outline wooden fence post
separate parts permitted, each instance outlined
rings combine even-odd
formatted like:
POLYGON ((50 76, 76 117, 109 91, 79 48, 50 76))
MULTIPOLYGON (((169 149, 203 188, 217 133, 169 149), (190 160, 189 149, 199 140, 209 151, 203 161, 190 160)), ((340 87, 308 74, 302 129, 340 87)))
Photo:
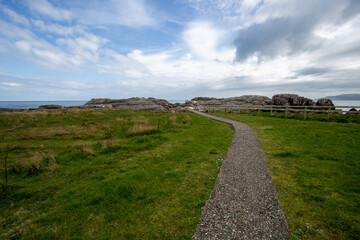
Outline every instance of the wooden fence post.
POLYGON ((259 107, 258 110, 258 116, 261 116, 261 111, 259 107))
POLYGON ((328 121, 330 121, 330 115, 331 107, 329 107, 328 110, 328 121))
POLYGON ((270 116, 274 115, 273 114, 273 109, 271 105, 271 109, 270 116))
POLYGON ((307 114, 307 107, 305 107, 304 112, 304 120, 306 120, 307 114))
POLYGON ((9 149, 8 145, 6 145, 5 150, 4 168, 5 180, 6 185, 8 182, 8 173, 7 169, 8 157, 9 149))
POLYGON ((286 110, 285 117, 288 118, 288 106, 286 106, 286 110))

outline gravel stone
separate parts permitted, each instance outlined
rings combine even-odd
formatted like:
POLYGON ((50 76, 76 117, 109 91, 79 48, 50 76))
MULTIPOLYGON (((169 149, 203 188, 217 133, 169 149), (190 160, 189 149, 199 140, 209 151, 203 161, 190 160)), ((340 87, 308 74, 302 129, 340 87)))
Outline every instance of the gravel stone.
POLYGON ((277 195, 264 155, 259 143, 256 132, 246 124, 214 116, 193 110, 189 110, 192 112, 216 121, 227 123, 235 130, 235 134, 225 160, 221 168, 213 190, 202 212, 200 220, 192 239, 278 239, 289 239, 290 235, 285 216, 279 207, 277 195))

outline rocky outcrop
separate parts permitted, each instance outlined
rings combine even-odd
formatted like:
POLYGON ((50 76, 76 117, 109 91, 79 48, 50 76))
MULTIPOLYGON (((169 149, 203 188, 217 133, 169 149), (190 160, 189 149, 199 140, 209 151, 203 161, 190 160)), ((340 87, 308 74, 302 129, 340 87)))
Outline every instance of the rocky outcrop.
MULTIPOLYGON (((52 111, 69 109, 74 108, 91 108, 96 110, 100 110, 106 108, 128 110, 152 110, 162 112, 180 112, 187 111, 188 107, 207 111, 212 108, 216 109, 218 107, 221 109, 225 108, 226 111, 239 110, 239 106, 245 106, 244 110, 249 106, 264 106, 268 105, 289 106, 308 106, 313 107, 317 106, 315 110, 328 110, 330 106, 332 110, 335 109, 334 105, 330 99, 320 99, 315 103, 310 99, 294 94, 276 94, 270 99, 269 97, 257 95, 248 95, 226 98, 200 97, 196 97, 188 101, 184 104, 177 103, 173 104, 164 99, 158 99, 150 97, 148 98, 143 98, 135 97, 127 99, 96 98, 92 99, 82 106, 63 107, 59 105, 43 105, 35 109, 26 109, 21 111, 52 111)), ((0 112, 20 111, 20 109, 10 109, 2 108, 0 112)))
POLYGON ((274 105, 278 105, 282 106, 286 105, 291 106, 314 106, 315 104, 312 99, 307 98, 294 94, 277 94, 272 97, 272 98, 274 105))
POLYGON ((265 96, 253 95, 245 95, 243 96, 238 97, 222 98, 218 98, 200 97, 196 97, 185 103, 185 105, 191 106, 195 106, 199 107, 204 106, 210 107, 223 106, 227 106, 248 105, 272 105, 273 101, 269 98, 265 96))
POLYGON ((59 105, 42 105, 37 109, 41 110, 54 109, 62 109, 63 107, 59 105))
POLYGON ((170 111, 170 110, 174 105, 163 99, 132 97, 134 98, 124 99, 114 99, 102 98, 92 99, 84 105, 85 107, 102 108, 109 108, 127 110, 152 110, 164 112, 166 111, 170 111))
POLYGON ((20 109, 10 108, 0 108, 0 112, 21 112, 26 111, 24 109, 20 109))
POLYGON ((265 96, 255 95, 242 95, 244 96, 227 98, 228 101, 231 101, 240 102, 244 104, 259 105, 272 105, 273 103, 272 99, 269 98, 265 96))
POLYGON ((239 97, 221 98, 202 97, 198 97, 194 98, 186 103, 185 105, 194 107, 198 109, 207 111, 212 108, 216 109, 217 107, 224 108, 229 111, 238 110, 240 106, 254 106, 259 105, 264 106, 268 105, 287 106, 304 106, 318 110, 328 110, 330 106, 332 110, 335 109, 334 105, 330 99, 319 99, 316 103, 312 100, 308 98, 294 94, 276 94, 271 99, 265 96, 253 95, 244 95, 239 97))

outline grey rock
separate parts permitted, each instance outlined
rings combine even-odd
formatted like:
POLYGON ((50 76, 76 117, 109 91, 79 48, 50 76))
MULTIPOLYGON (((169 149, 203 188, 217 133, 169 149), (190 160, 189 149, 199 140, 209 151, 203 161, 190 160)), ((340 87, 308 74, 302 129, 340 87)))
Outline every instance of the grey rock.
POLYGON ((272 97, 272 98, 274 105, 278 105, 283 106, 283 105, 296 106, 313 106, 316 104, 311 99, 300 96, 296 94, 277 94, 272 97))
POLYGON ((327 99, 326 98, 322 99, 318 99, 316 103, 316 106, 334 106, 334 105, 331 99, 327 99))
POLYGON ((331 99, 327 99, 323 98, 325 99, 318 99, 317 103, 316 101, 316 106, 324 107, 322 108, 317 108, 317 110, 328 110, 330 106, 331 111, 332 110, 335 110, 335 108, 334 104, 333 104, 331 99))
POLYGON ((253 105, 272 105, 273 103, 272 99, 269 98, 265 96, 255 95, 245 95, 238 97, 228 98, 228 100, 233 100, 241 102, 246 103, 253 105))
POLYGON ((359 114, 360 112, 355 109, 356 108, 352 108, 345 114, 359 114))
POLYGON ((48 109, 62 109, 63 107, 59 105, 43 105, 39 106, 39 108, 40 110, 45 109, 45 110, 48 109))
POLYGON ((239 97, 221 98, 198 97, 196 97, 185 103, 186 106, 196 106, 201 108, 201 107, 205 106, 209 107, 224 106, 251 105, 272 105, 273 103, 272 99, 269 98, 265 96, 253 95, 244 95, 239 97))
POLYGON ((134 98, 124 99, 112 99, 104 98, 92 99, 83 106, 90 107, 95 107, 110 108, 126 110, 152 110, 164 112, 165 111, 169 111, 173 106, 173 104, 172 104, 167 101, 163 99, 150 98, 146 98, 132 97, 134 98))

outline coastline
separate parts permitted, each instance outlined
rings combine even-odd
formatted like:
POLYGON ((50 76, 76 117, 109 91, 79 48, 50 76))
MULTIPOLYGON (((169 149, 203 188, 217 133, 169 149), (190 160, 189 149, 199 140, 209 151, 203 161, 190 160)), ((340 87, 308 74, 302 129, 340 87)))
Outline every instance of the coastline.
MULTIPOLYGON (((0 101, 0 108, 20 109, 24 109, 37 108, 42 105, 59 105, 65 107, 72 107, 81 106, 88 102, 88 100, 70 100, 56 101, 50 100, 48 101, 0 101)), ((179 103, 185 103, 185 100, 166 100, 170 103, 174 103, 172 104, 179 103)))

